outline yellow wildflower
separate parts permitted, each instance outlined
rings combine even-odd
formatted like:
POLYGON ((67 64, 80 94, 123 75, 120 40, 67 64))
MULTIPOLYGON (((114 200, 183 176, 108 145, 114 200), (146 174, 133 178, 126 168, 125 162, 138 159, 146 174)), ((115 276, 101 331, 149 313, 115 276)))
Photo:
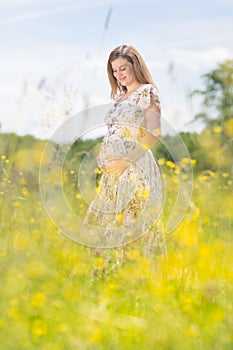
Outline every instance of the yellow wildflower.
POLYGON ((23 187, 21 191, 21 193, 24 194, 22 195, 26 197, 29 193, 28 189, 25 187, 23 187))
POLYGON ((174 164, 175 163, 169 160, 165 162, 167 163, 165 164, 169 167, 174 168, 177 166, 174 164))
POLYGON ((130 260, 136 260, 139 256, 140 255, 138 250, 129 250, 131 251, 127 251, 126 254, 126 258, 130 260))
POLYGON ((13 206, 18 207, 22 204, 18 201, 14 201, 13 204, 13 206))
POLYGON ((98 268, 100 268, 104 267, 105 263, 104 259, 102 258, 104 257, 97 257, 94 261, 93 265, 98 268))
POLYGON ((98 194, 101 190, 102 189, 101 186, 97 186, 99 187, 96 187, 96 191, 98 194))
POLYGON ((58 327, 58 329, 59 333, 63 333, 67 331, 69 328, 66 323, 61 323, 58 327))
POLYGON ((164 158, 160 158, 158 161, 158 164, 162 166, 163 165, 165 164, 165 159, 164 158))
POLYGON ((45 321, 37 319, 38 320, 34 320, 32 324, 32 331, 35 336, 42 336, 47 334, 48 328, 48 327, 45 321))
POLYGON ((0 328, 6 327, 4 326, 6 325, 4 321, 4 320, 0 319, 0 328))
POLYGON ((191 337, 195 337, 194 338, 198 337, 200 332, 199 333, 199 329, 197 325, 195 324, 191 325, 186 331, 186 334, 191 337))
POLYGON ((118 216, 117 214, 116 220, 118 221, 122 221, 124 217, 123 215, 119 214, 118 216))
POLYGON ((102 338, 102 333, 100 329, 98 328, 96 329, 95 329, 91 336, 90 341, 91 339, 91 342, 96 344, 101 342, 102 338))
POLYGON ((101 174, 102 172, 99 168, 95 168, 93 172, 95 174, 101 174))
POLYGON ((199 176, 198 180, 203 181, 204 181, 208 180, 208 176, 204 175, 200 175, 202 176, 199 176))
POLYGON ((117 284, 111 283, 108 285, 108 289, 112 290, 116 289, 117 286, 115 285, 117 284))
POLYGON ((218 134, 222 132, 222 127, 220 126, 215 126, 213 129, 214 133, 218 134))
POLYGON ((44 293, 39 292, 35 294, 32 297, 30 302, 32 306, 36 308, 40 308, 44 306, 45 302, 45 298, 46 300, 44 293))

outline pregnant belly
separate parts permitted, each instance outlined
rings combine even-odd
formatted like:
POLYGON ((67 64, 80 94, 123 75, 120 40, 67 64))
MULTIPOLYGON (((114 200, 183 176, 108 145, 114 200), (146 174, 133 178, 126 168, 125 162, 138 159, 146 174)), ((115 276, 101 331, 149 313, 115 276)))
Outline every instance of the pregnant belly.
POLYGON ((112 137, 108 135, 106 135, 101 145, 99 154, 98 159, 99 166, 101 166, 107 163, 110 159, 117 158, 127 157, 128 153, 132 151, 135 147, 135 143, 130 140, 125 139, 120 135, 114 135, 114 137, 112 137))

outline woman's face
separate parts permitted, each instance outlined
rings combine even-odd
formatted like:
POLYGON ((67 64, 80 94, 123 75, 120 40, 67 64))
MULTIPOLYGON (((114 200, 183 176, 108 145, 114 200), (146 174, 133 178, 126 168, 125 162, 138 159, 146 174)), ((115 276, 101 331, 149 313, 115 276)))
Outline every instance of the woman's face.
POLYGON ((133 64, 126 59, 121 57, 118 58, 111 62, 112 67, 113 75, 122 86, 126 86, 126 87, 137 82, 134 71, 133 66, 133 64))

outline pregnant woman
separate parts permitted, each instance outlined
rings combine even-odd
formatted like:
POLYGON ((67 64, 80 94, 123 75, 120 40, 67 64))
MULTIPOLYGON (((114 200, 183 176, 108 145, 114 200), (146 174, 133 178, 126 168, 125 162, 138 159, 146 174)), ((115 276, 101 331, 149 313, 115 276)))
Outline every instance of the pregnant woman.
POLYGON ((102 142, 97 160, 102 173, 95 198, 89 206, 83 225, 83 233, 88 237, 89 245, 100 248, 106 248, 123 247, 134 242, 138 243, 143 254, 163 255, 166 251, 166 245, 163 233, 158 227, 159 218, 162 210, 162 187, 159 169, 150 149, 160 138, 161 130, 160 125, 161 107, 157 89, 146 65, 138 51, 133 46, 123 45, 114 49, 110 54, 107 65, 108 74, 113 102, 112 106, 105 117, 108 130, 102 142))

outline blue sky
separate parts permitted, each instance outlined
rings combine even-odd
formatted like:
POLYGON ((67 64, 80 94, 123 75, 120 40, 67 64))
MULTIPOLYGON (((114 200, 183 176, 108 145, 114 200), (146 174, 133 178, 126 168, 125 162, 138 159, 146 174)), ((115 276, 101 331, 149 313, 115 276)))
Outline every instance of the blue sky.
POLYGON ((63 1, 57 0, 10 0, 6 2, 0 1, 0 42, 1 46, 0 65, 0 101, 1 105, 0 120, 3 131, 13 131, 20 134, 32 134, 39 137, 47 136, 69 116, 89 107, 110 102, 109 95, 110 91, 106 71, 106 62, 111 49, 123 43, 132 44, 138 49, 144 58, 159 88, 163 107, 163 116, 178 130, 198 130, 199 126, 186 126, 200 106, 197 98, 191 102, 187 96, 188 92, 202 85, 201 75, 216 67, 218 63, 233 57, 233 0, 197 0, 193 1, 175 0, 148 0, 140 1, 124 0, 114 1, 106 0, 86 1, 72 0, 63 1), (104 27, 107 15, 111 8, 111 15, 107 27, 104 27))

